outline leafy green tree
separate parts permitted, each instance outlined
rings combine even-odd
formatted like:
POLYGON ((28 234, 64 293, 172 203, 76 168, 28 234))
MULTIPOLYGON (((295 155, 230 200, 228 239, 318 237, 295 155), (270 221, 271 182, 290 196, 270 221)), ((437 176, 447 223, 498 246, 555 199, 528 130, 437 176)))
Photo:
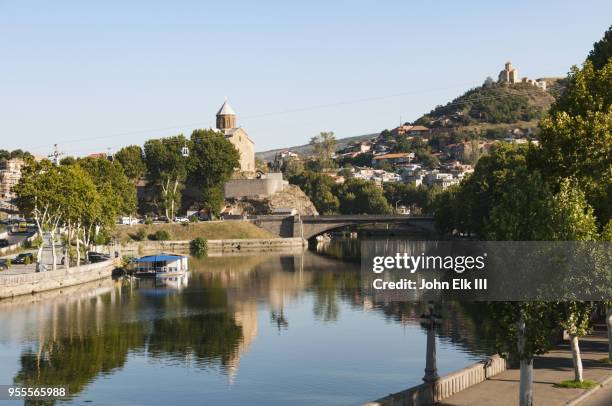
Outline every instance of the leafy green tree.
POLYGON ((311 138, 310 143, 313 149, 314 154, 321 166, 322 170, 333 168, 335 165, 332 156, 334 155, 337 143, 335 136, 333 132, 321 132, 320 134, 311 138))
MULTIPOLYGON (((57 260, 56 243, 59 229, 63 226, 67 231, 65 236, 64 243, 70 243, 75 237, 79 245, 80 238, 78 230, 87 219, 94 221, 103 215, 100 204, 101 198, 97 187, 87 172, 77 165, 54 166, 46 160, 39 163, 32 161, 23 168, 21 179, 14 189, 17 195, 17 204, 24 213, 33 217, 37 225, 39 237, 42 242, 44 233, 48 233, 52 243, 53 269, 56 269, 57 260)), ((40 244, 36 260, 41 263, 43 244, 40 244)))
POLYGON ((589 54, 587 58, 593 65, 594 69, 600 69, 607 65, 610 60, 612 56, 612 25, 605 33, 603 38, 599 41, 595 43, 593 49, 589 54))
POLYGON ((412 184, 406 184, 398 182, 388 182, 383 184, 383 188, 384 194, 389 204, 395 206, 396 203, 411 207, 414 212, 422 212, 427 213, 432 212, 433 208, 431 204, 435 194, 439 192, 439 188, 431 189, 423 185, 416 186, 412 184))
POLYGON ((603 227, 612 216, 612 134, 612 74, 612 60, 597 71, 591 61, 587 60, 581 69, 573 67, 568 78, 568 88, 552 107, 549 116, 540 123, 541 131, 540 136, 542 149, 539 165, 546 176, 557 186, 563 178, 573 177, 578 181, 586 194, 587 201, 594 208, 599 227, 603 227))
POLYGON ((60 165, 62 165, 66 166, 67 165, 72 165, 76 164, 77 160, 77 158, 70 156, 68 156, 63 158, 59 161, 60 165))
POLYGON ((201 189, 201 206, 208 209, 217 216, 223 202, 223 195, 222 191, 223 185, 232 175, 239 166, 240 154, 224 135, 211 130, 193 130, 190 141, 191 149, 187 168, 188 172, 187 176, 189 184, 201 189))
POLYGON ((304 193, 308 196, 317 209, 318 212, 322 214, 334 214, 338 213, 340 203, 338 197, 334 195, 333 190, 335 184, 332 178, 323 174, 310 171, 305 171, 298 175, 290 178, 289 182, 300 187, 304 193))
POLYGON ((77 160, 78 165, 88 173, 100 191, 105 191, 108 195, 103 197, 110 201, 109 209, 113 209, 110 205, 114 205, 114 210, 108 215, 113 215, 113 220, 119 215, 133 215, 136 211, 137 200, 136 197, 136 190, 134 186, 127 177, 121 164, 117 161, 110 162, 108 159, 88 157, 77 160))
POLYGON ((338 196, 339 202, 339 209, 342 214, 387 214, 392 212, 392 208, 387 201, 381 189, 376 186, 373 182, 353 178, 346 180, 343 184, 334 186, 334 194, 338 196))
POLYGON ((453 185, 436 196, 433 205, 434 218, 436 230, 441 234, 451 234, 454 232, 456 225, 459 221, 459 210, 455 207, 456 196, 459 190, 458 185, 453 185))
POLYGON ((132 145, 121 148, 114 156, 114 159, 121 164, 127 177, 130 181, 135 182, 144 176, 146 170, 146 166, 143 157, 143 151, 141 147, 136 145, 132 145))
POLYGON ((182 135, 172 137, 148 140, 144 146, 148 185, 153 188, 161 199, 161 206, 167 218, 171 221, 174 219, 177 208, 180 206, 181 198, 181 194, 187 174, 187 159, 183 156, 181 151, 184 146, 188 146, 188 140, 182 135))
POLYGON ((301 159, 292 157, 284 161, 282 165, 281 170, 287 179, 297 176, 304 172, 305 168, 304 169, 304 164, 301 159))
POLYGON ((570 338, 570 342, 574 371, 574 381, 579 382, 583 382, 583 368, 579 345, 579 338, 584 336, 590 332, 591 322, 590 317, 593 312, 594 308, 593 304, 589 302, 569 301, 571 302, 562 302, 558 304, 559 312, 559 318, 561 327, 566 330, 570 338))
POLYGON ((490 312, 491 329, 495 337, 496 350, 501 354, 513 354, 520 360, 520 388, 519 405, 524 406, 533 406, 533 362, 534 356, 548 351, 552 346, 550 338, 559 328, 556 318, 556 305, 546 302, 493 302, 482 308, 482 312, 490 312))

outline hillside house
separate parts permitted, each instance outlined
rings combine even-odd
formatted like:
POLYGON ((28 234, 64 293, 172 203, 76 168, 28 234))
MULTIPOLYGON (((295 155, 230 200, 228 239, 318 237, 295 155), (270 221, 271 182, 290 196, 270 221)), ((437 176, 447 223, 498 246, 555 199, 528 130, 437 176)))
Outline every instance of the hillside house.
POLYGON ((409 164, 414 157, 415 157, 414 153, 387 153, 389 154, 378 155, 373 158, 373 166, 378 167, 384 162, 385 162, 391 165, 402 165, 409 164))

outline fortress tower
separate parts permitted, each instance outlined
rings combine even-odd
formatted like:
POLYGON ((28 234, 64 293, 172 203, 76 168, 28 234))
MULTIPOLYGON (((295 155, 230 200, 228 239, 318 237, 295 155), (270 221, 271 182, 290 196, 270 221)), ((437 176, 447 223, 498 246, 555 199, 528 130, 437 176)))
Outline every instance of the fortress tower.
POLYGON ((503 84, 512 84, 520 82, 517 69, 513 67, 511 62, 506 62, 504 70, 500 71, 498 78, 498 83, 503 84))

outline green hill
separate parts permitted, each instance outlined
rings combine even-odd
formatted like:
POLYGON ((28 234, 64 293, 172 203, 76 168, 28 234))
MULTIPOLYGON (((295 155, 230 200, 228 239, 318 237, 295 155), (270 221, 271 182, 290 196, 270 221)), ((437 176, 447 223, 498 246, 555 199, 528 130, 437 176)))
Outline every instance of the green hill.
POLYGON ((555 99, 555 95, 562 91, 563 83, 558 78, 547 78, 548 89, 544 91, 537 87, 526 83, 520 83, 512 85, 500 85, 490 82, 466 92, 445 105, 437 106, 429 113, 419 118, 415 123, 427 126, 431 128, 446 128, 460 132, 469 131, 481 132, 482 130, 507 128, 511 125, 526 128, 536 127, 538 120, 544 116, 555 99))

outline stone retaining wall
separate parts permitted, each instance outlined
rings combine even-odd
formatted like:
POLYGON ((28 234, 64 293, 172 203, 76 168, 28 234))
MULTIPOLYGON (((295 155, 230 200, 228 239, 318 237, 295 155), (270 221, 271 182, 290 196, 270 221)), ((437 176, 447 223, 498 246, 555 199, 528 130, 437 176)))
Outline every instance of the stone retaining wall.
POLYGON ((430 385, 424 384, 396 393, 366 404, 365 406, 423 406, 438 402, 451 396, 467 388, 477 384, 497 374, 506 370, 506 360, 496 355, 483 362, 477 363, 447 375, 443 377, 435 384, 433 394, 430 385))
MULTIPOLYGON (((209 254, 226 253, 253 252, 269 252, 288 249, 291 250, 302 249, 304 246, 304 241, 300 238, 276 238, 272 239, 238 239, 216 240, 207 240, 209 254)), ((152 251, 163 252, 189 252, 190 248, 190 241, 144 241, 125 244, 120 247, 121 251, 128 252, 148 252, 152 251)))
POLYGON ((54 271, 47 271, 36 273, 30 273, 6 275, 0 274, 0 299, 46 291, 80 284, 112 276, 112 272, 116 265, 115 260, 109 260, 107 261, 74 267, 67 270, 63 267, 54 271))
MULTIPOLYGON (((0 256, 5 255, 23 246, 23 244, 27 241, 32 241, 36 238, 36 234, 33 235, 23 240, 19 243, 7 246, 7 247, 0 248, 0 256)), ((1 238, 6 238, 4 237, 0 237, 1 238)))

